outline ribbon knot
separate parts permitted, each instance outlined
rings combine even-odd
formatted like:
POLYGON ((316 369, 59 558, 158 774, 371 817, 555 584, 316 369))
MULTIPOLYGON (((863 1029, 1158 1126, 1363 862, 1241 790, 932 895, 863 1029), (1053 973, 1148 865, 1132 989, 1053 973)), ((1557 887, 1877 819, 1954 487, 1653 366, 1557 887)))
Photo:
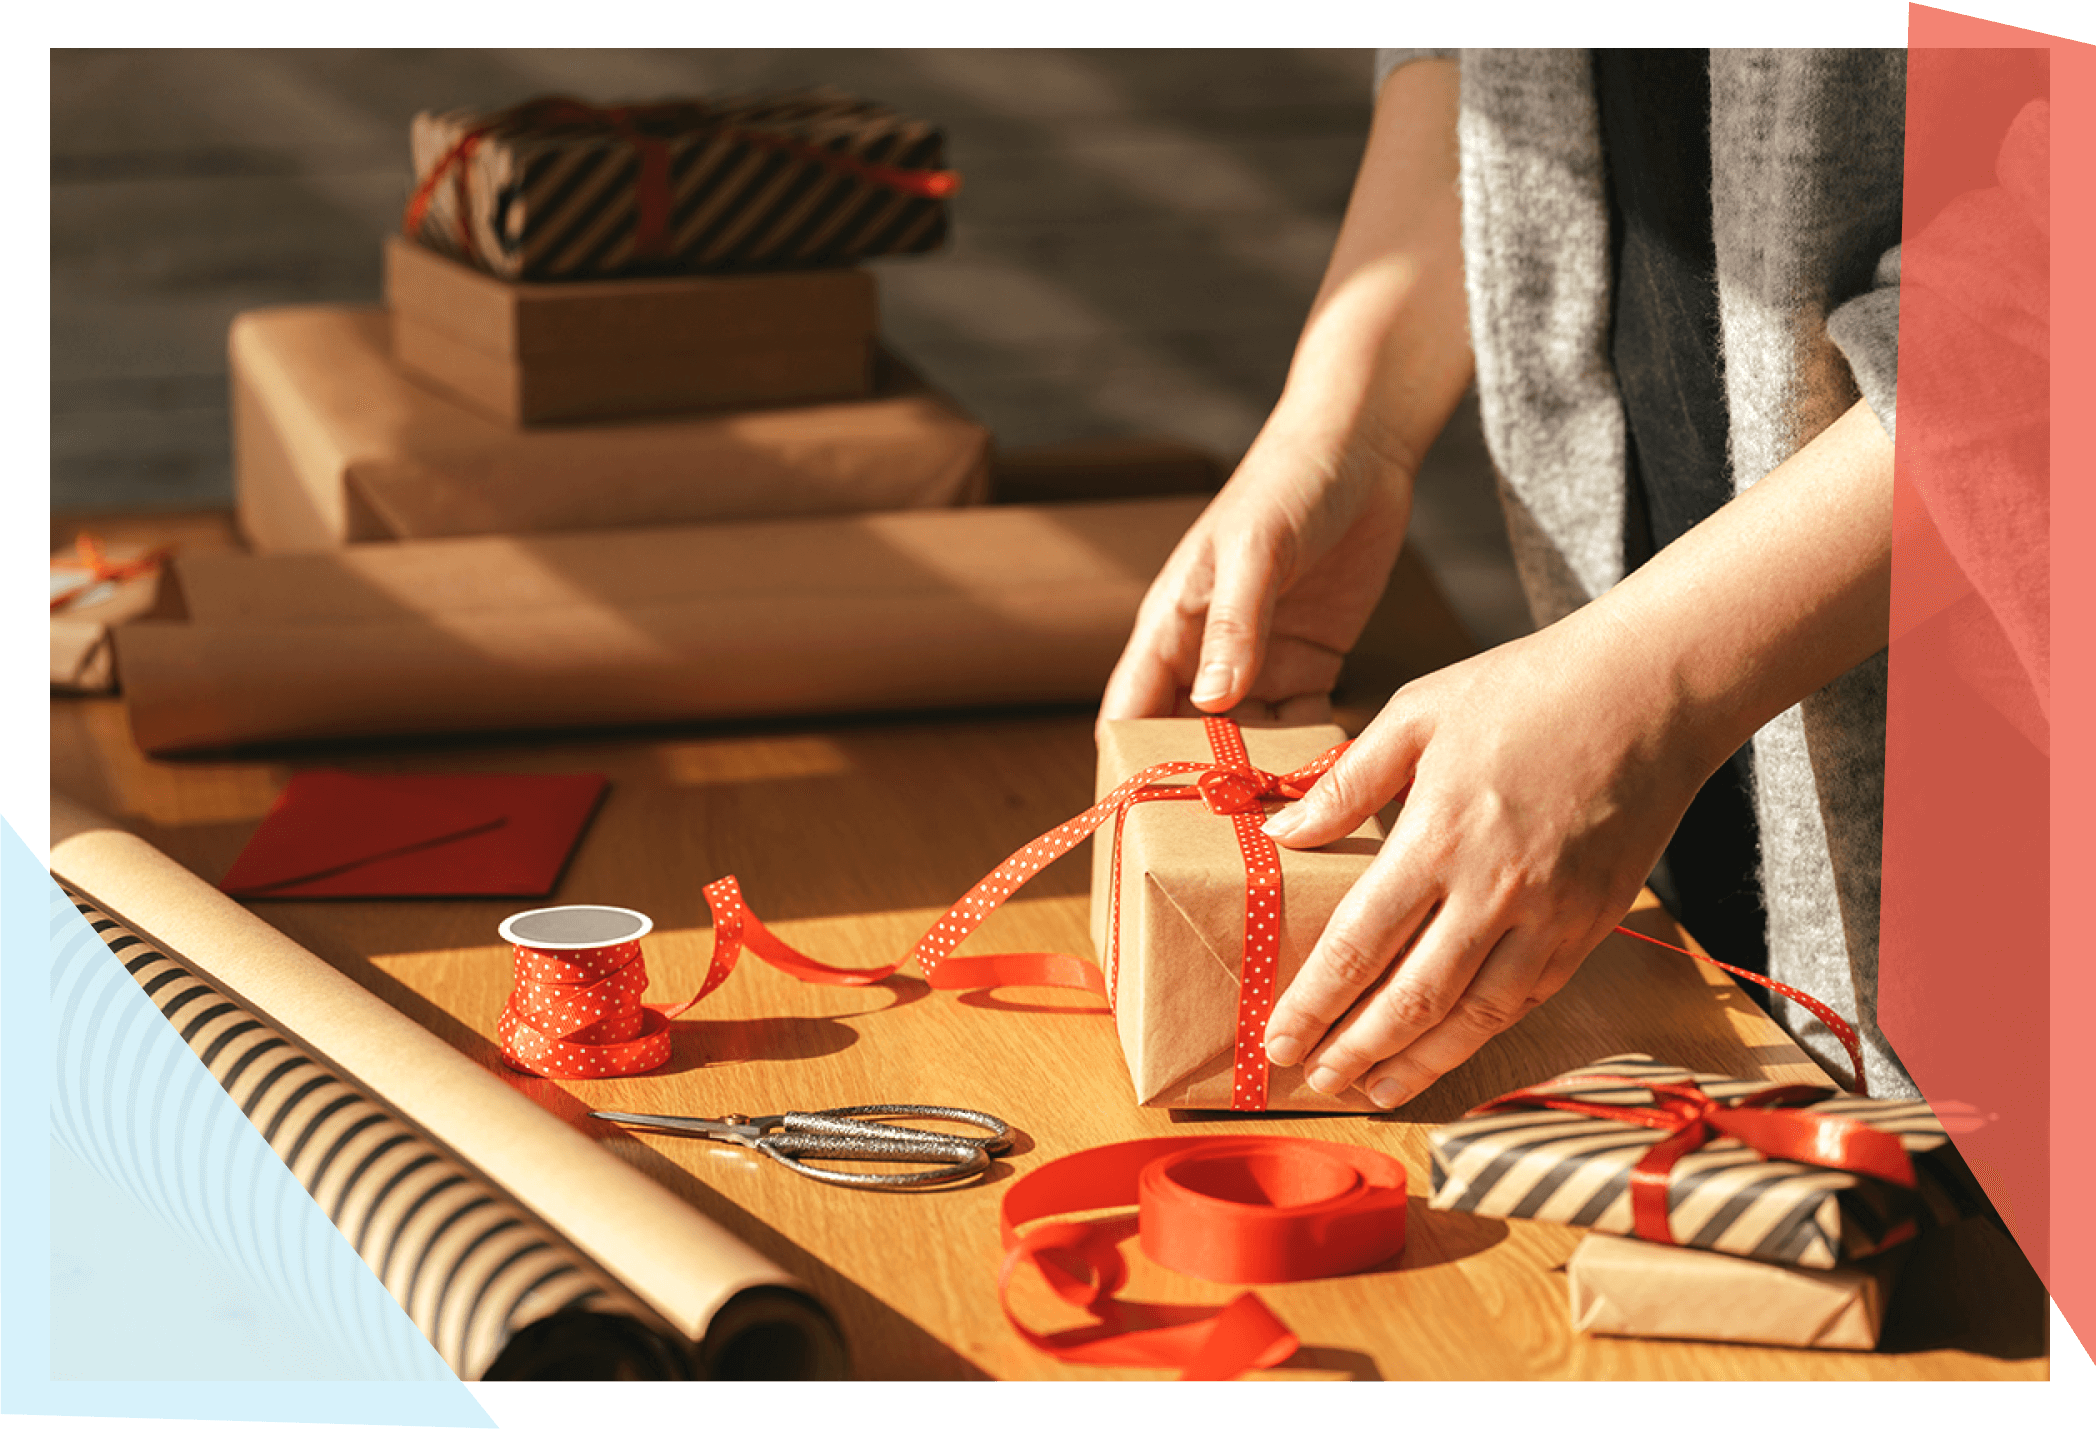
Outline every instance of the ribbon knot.
POLYGON ((1255 768, 1215 768, 1202 773, 1195 782, 1201 800, 1213 813, 1229 816, 1251 808, 1262 798, 1278 796, 1282 791, 1282 781, 1276 776, 1255 768))

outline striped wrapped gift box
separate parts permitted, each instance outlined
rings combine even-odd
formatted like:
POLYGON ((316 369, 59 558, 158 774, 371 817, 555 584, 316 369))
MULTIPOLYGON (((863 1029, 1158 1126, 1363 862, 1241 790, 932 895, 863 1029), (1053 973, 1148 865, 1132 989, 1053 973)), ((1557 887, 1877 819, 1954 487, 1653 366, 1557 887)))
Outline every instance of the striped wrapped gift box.
POLYGON ((838 92, 823 89, 738 100, 599 107, 560 98, 541 98, 498 112, 422 112, 414 119, 411 138, 418 185, 403 221, 406 235, 509 280, 578 280, 639 273, 747 272, 840 266, 878 255, 927 251, 942 243, 948 226, 946 201, 960 180, 943 166, 944 135, 935 126, 838 92))
MULTIPOLYGON (((1949 1138, 1927 1105, 1834 1094, 1805 1108, 1818 1116, 1848 1119, 1897 1136, 1916 1173, 1915 1190, 1868 1176, 1771 1158, 1731 1137, 1720 1137, 1676 1160, 1668 1181, 1668 1228, 1676 1244, 1809 1268, 1828 1268, 1898 1244, 1925 1228, 1977 1213, 1982 1207, 1949 1138)), ((1644 1155, 1669 1134, 1664 1130, 1562 1110, 1489 1105, 1432 1131, 1431 1208, 1569 1224, 1617 1235, 1635 1235, 1631 1172, 1644 1155)), ((1638 1053, 1607 1058, 1529 1090, 1561 1099, 1602 1106, 1653 1106, 1654 1094, 1624 1083, 1579 1086, 1587 1077, 1628 1078, 1651 1083, 1689 1082, 1718 1102, 1741 1097, 1774 1085, 1687 1072, 1638 1053)))

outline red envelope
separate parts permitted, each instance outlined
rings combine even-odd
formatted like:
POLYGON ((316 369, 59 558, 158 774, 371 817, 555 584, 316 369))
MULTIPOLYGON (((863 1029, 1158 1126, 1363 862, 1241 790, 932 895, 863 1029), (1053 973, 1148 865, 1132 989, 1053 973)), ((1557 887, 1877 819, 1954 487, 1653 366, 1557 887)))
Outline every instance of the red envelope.
POLYGON ((361 775, 317 769, 295 773, 222 881, 220 890, 248 899, 306 899, 481 896, 538 897, 549 894, 608 785, 602 775, 361 775))

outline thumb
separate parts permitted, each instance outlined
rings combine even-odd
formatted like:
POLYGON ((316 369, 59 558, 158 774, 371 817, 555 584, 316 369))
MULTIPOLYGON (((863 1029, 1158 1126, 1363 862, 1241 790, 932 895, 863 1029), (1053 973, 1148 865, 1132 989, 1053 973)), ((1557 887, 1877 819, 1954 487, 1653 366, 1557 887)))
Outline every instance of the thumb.
POLYGON ((1251 532, 1227 544, 1221 541, 1213 556, 1215 571, 1190 699, 1199 709, 1219 714, 1235 706, 1248 695, 1261 665, 1276 600, 1279 564, 1273 542, 1251 532))
POLYGON ((1409 785, 1423 745, 1410 724, 1396 717, 1388 721, 1389 705, 1303 798, 1280 808, 1263 826, 1263 832, 1280 844, 1295 848, 1316 848, 1348 835, 1409 785))

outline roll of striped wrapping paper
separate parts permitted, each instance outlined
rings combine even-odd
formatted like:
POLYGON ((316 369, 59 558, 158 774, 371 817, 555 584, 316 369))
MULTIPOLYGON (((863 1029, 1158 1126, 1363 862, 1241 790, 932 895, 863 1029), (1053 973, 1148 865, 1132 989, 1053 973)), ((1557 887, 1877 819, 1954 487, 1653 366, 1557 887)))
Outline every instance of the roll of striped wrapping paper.
POLYGON ((710 103, 695 101, 601 108, 550 97, 498 111, 419 112, 410 133, 418 187, 403 224, 408 236, 509 280, 580 280, 636 273, 744 272, 837 266, 880 255, 928 251, 944 241, 948 220, 945 196, 959 180, 943 168, 944 135, 936 126, 835 91, 823 89, 710 103))
POLYGON ((463 1379, 570 1378, 684 1379, 723 1369, 710 1345, 694 1345, 574 1249, 553 1229, 395 1115, 69 885, 66 894, 126 970, 254 1125, 448 1364, 463 1379))
MULTIPOLYGON (((1847 1118, 1898 1136, 1916 1172, 1915 1190, 1862 1175, 1768 1158, 1732 1138, 1717 1139, 1677 1160, 1668 1179, 1668 1227, 1676 1244, 1808 1268, 1827 1268, 1874 1253, 1929 1227, 1979 1213, 1983 1205, 1950 1139, 1927 1104, 1834 1093, 1804 1109, 1823 1117, 1847 1118)), ((1667 1132, 1569 1111, 1530 1107, 1478 1112, 1431 1130, 1431 1209, 1557 1222, 1617 1235, 1634 1234, 1632 1168, 1667 1132)), ((1577 1086, 1584 1077, 1633 1078, 1647 1083, 1690 1082, 1714 1100, 1727 1101, 1773 1084, 1688 1072, 1641 1054, 1624 1054, 1590 1064, 1534 1089, 1560 1099, 1604 1105, 1643 1106, 1655 1098, 1636 1086, 1577 1086)))

